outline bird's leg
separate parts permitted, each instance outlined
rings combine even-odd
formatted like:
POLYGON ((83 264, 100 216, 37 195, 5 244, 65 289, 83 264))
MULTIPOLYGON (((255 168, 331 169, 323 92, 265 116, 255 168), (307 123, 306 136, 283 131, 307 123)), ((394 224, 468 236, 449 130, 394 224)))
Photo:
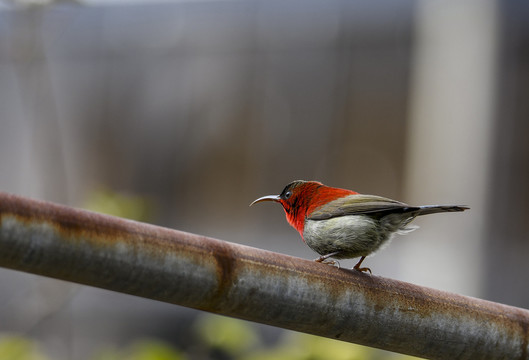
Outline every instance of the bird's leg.
POLYGON ((330 257, 337 255, 340 252, 336 251, 338 252, 335 252, 320 256, 320 257, 314 260, 315 262, 319 262, 325 264, 333 265, 338 264, 338 268, 340 268, 340 266, 338 262, 334 260, 326 260, 330 257))
POLYGON ((323 262, 328 258, 336 255, 340 253, 338 252, 339 251, 335 252, 320 256, 320 257, 314 260, 316 262, 323 262))
POLYGON ((359 261, 353 268, 355 270, 362 272, 369 272, 371 275, 372 273, 370 269, 371 268, 365 267, 360 267, 360 266, 365 258, 367 257, 363 256, 362 256, 359 261))

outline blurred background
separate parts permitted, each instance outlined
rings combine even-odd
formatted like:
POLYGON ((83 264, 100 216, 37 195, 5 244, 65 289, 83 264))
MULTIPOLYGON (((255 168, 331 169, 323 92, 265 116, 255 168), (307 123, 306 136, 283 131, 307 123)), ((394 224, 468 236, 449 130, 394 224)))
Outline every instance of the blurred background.
MULTIPOLYGON (((519 0, 503 1, 466 0, 455 2, 328 0, 167 1, 162 2, 88 1, 0 1, 0 191, 99 211, 309 259, 317 257, 288 225, 279 204, 265 204, 249 208, 248 204, 259 196, 279 193, 291 180, 306 179, 417 204, 469 204, 471 211, 418 218, 419 231, 395 239, 389 247, 364 262, 378 275, 522 307, 529 308, 529 140, 529 2, 519 0)), ((269 346, 307 347, 272 327, 208 318, 198 311, 8 270, 0 268, 0 332, 11 345, 36 341, 50 359, 121 359, 119 353, 100 349, 128 346, 143 338, 159 339, 148 345, 155 349, 160 339, 183 357, 210 359, 252 358, 246 348, 233 353, 206 329, 219 329, 217 333, 250 334, 269 346)), ((345 359, 385 358, 389 353, 356 355, 354 348, 345 359)), ((340 264, 351 268, 355 259, 340 264)))

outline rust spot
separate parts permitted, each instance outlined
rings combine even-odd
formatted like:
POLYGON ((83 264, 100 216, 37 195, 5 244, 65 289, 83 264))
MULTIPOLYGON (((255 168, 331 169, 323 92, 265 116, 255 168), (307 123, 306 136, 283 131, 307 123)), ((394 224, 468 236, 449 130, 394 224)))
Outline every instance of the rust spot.
POLYGON ((384 310, 385 307, 381 304, 377 302, 378 303, 375 303, 373 307, 376 312, 380 312, 380 311, 384 310))
POLYGON ((218 243, 217 246, 211 246, 209 248, 216 262, 216 273, 218 281, 218 285, 217 290, 213 296, 213 299, 217 304, 212 304, 216 311, 220 307, 223 300, 233 284, 234 271, 236 263, 236 261, 233 248, 228 243, 222 244, 218 243))

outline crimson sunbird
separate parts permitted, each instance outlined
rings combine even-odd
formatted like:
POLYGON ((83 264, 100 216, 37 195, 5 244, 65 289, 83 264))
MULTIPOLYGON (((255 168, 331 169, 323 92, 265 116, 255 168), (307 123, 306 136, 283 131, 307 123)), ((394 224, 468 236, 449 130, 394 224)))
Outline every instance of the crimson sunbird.
POLYGON ((437 205, 411 206, 405 203, 378 196, 360 194, 354 191, 326 186, 316 181, 297 180, 292 182, 285 187, 280 195, 271 195, 260 197, 249 205, 264 201, 273 201, 281 204, 285 212, 287 221, 299 232, 304 242, 313 250, 321 256, 314 261, 335 264, 328 258, 343 259, 361 257, 353 269, 363 272, 371 271, 368 267, 360 267, 365 258, 378 250, 389 242, 395 234, 404 234, 414 230, 418 227, 408 224, 418 216, 443 212, 460 212, 470 208, 462 205, 437 205))

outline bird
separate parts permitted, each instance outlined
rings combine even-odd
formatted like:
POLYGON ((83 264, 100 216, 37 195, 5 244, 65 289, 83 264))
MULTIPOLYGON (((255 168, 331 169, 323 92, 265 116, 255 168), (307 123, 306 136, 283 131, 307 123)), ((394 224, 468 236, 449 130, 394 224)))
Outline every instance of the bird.
POLYGON ((327 186, 317 181, 296 180, 288 184, 279 195, 267 195, 254 200, 250 205, 267 201, 277 202, 281 204, 284 210, 288 223, 299 232, 303 241, 314 251, 321 256, 313 261, 334 265, 336 263, 333 259, 347 259, 361 257, 352 270, 373 274, 370 268, 361 266, 365 258, 388 244, 395 234, 405 234, 419 228, 409 223, 418 216, 446 212, 460 212, 470 209, 464 205, 435 205, 411 206, 405 203, 380 196, 363 194, 350 190, 327 186))

